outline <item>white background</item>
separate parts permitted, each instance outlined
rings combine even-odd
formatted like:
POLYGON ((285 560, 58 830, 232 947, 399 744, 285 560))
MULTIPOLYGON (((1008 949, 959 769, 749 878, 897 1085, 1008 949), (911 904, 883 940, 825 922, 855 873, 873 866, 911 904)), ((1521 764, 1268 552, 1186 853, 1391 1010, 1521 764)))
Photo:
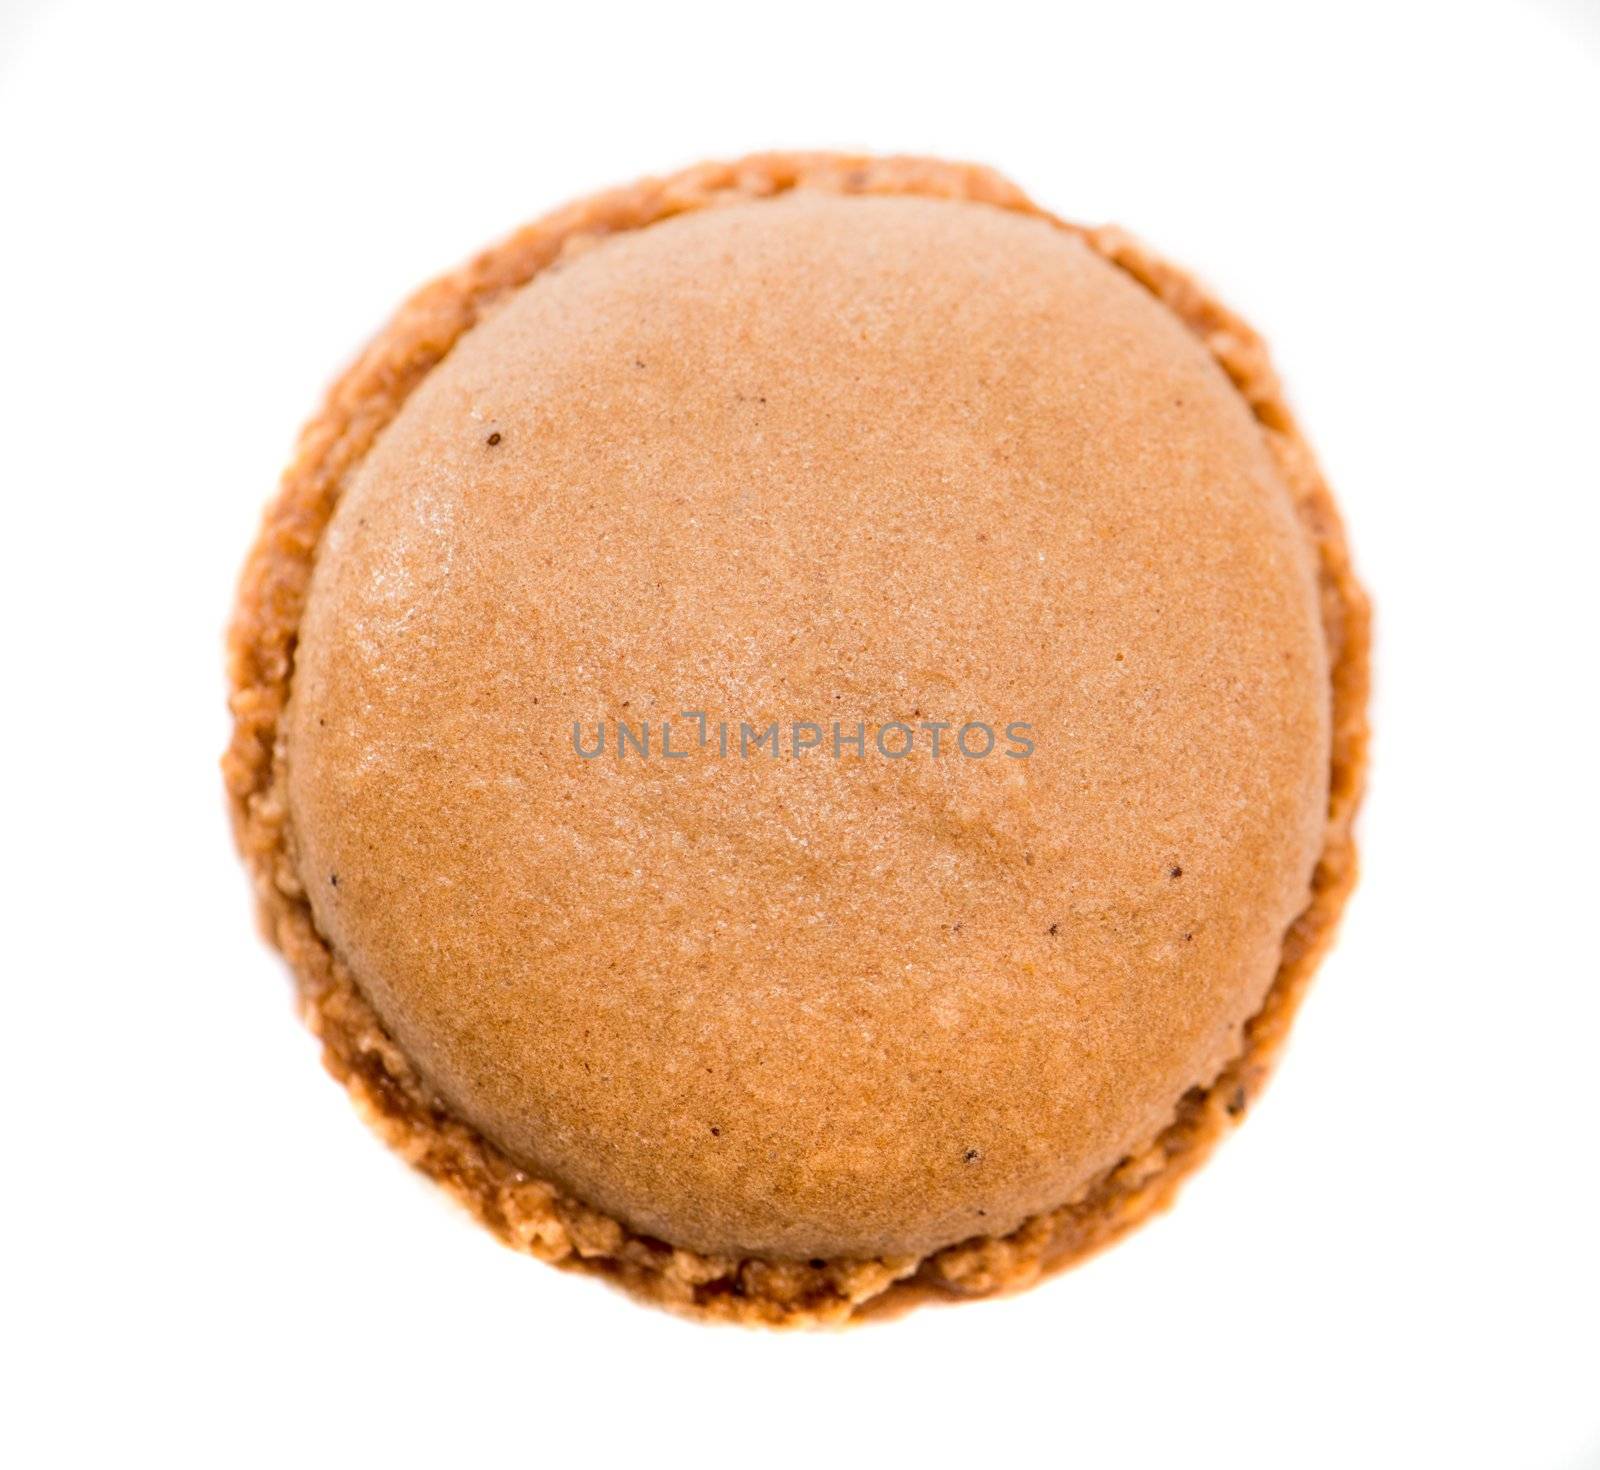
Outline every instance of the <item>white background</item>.
POLYGON ((13 1465, 774 1463, 1576 1467, 1600 1465, 1600 1157, 1596 665, 1600 27, 1592 4, 1238 4, 623 6, 6 4, 0 7, 0 514, 3 533, 5 864, 0 1458, 13 1465), (566 197, 693 161, 777 145, 925 151, 992 162, 1066 216, 1122 222, 1201 274, 1267 334, 1343 505, 1379 614, 1378 736, 1361 889, 1266 1099, 1171 1213, 1116 1250, 1032 1293, 841 1334, 779 1335, 694 1327, 504 1251, 368 1137, 293 1016, 285 973, 258 941, 225 824, 216 760, 226 740, 221 640, 236 571, 298 427, 326 381, 412 286, 566 197))

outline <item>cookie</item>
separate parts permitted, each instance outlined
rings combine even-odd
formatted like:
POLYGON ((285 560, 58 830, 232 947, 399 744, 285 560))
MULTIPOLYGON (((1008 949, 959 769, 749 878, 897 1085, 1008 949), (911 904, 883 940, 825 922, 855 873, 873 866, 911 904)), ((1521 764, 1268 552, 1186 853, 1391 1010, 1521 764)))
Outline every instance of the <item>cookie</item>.
POLYGON ((1192 282, 1124 236, 1056 221, 988 171, 939 162, 803 155, 710 166, 585 201, 528 228, 413 298, 337 386, 305 435, 245 571, 230 644, 235 736, 224 763, 241 847, 329 1065, 383 1135, 509 1242, 695 1314, 780 1323, 821 1321, 1028 1283, 1143 1220, 1247 1108, 1354 879, 1351 826, 1364 764, 1367 615, 1332 504, 1254 335, 1192 282))

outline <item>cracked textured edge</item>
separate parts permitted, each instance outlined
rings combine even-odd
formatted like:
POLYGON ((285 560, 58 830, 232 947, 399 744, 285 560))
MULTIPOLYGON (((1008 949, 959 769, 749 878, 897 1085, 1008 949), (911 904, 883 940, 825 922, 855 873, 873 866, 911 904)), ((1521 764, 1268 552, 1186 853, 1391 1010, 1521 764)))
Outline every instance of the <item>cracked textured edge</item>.
POLYGON ((1167 1206, 1179 1185, 1241 1117, 1271 1071, 1312 973, 1329 945, 1357 872, 1352 826, 1365 780, 1370 611, 1353 573, 1338 511, 1286 404, 1261 339, 1196 282, 1117 229, 1080 227, 1048 215, 1005 179, 984 167, 918 158, 776 152, 696 167, 577 201, 523 228, 413 295, 335 384, 303 432, 242 573, 227 645, 233 735, 222 762, 236 840, 252 879, 261 927, 293 971, 303 1018, 321 1043, 324 1063, 377 1134, 509 1245, 555 1264, 603 1277, 656 1304, 697 1318, 779 1326, 828 1324, 891 1315, 926 1300, 981 1296, 1021 1288, 1096 1251, 1167 1206), (1057 1208, 1029 1219, 1007 1236, 973 1238, 920 1258, 796 1261, 704 1256, 643 1235, 528 1173, 444 1106, 388 1034, 347 968, 316 928, 298 870, 286 799, 284 714, 290 694, 297 634, 320 537, 351 474, 417 385, 463 335, 526 282, 617 232, 642 228, 685 212, 803 189, 862 194, 904 194, 978 202, 1039 217, 1076 236, 1158 298, 1203 342, 1249 406, 1289 488, 1315 554, 1331 673, 1332 747, 1327 832, 1306 908, 1286 931, 1279 969, 1264 1003, 1245 1029, 1245 1048, 1208 1087, 1190 1089, 1161 1133, 1057 1208))

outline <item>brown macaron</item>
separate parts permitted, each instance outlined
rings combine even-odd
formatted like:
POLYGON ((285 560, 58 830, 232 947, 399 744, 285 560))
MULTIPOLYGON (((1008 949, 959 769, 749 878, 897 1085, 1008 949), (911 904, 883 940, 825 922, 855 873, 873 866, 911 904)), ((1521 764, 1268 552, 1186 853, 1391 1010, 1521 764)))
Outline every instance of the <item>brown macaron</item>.
POLYGON ((271 933, 290 961, 329 1064, 388 1139, 508 1241, 692 1312, 771 1322, 834 1320, 937 1290, 973 1294, 1026 1282, 1144 1219, 1237 1117, 1261 1082, 1354 878, 1350 829, 1364 765, 1367 618, 1333 507, 1254 334, 1189 280, 1120 234, 1062 224, 989 171, 937 162, 789 155, 701 168, 567 207, 417 295, 338 385, 306 433, 246 570, 230 645, 235 735, 225 763, 239 835, 271 933))

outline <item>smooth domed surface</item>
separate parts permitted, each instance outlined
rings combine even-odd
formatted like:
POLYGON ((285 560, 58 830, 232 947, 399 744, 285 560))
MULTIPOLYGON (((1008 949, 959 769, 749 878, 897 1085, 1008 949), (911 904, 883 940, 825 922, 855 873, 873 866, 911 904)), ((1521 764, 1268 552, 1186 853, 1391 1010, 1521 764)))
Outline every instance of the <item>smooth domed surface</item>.
POLYGON ((1329 770, 1329 673, 1308 541, 1248 409, 1199 342, 1152 296, 1051 223, 975 203, 799 194, 697 212, 606 241, 520 289, 433 369, 359 467, 324 538, 299 640, 288 732, 289 797, 300 866, 317 921, 397 1039, 438 1092, 518 1161, 638 1230, 703 1252, 865 1256, 928 1251, 1058 1205, 1167 1124, 1181 1095, 1216 1076, 1272 982, 1285 928, 1303 908, 1324 832, 1329 770), (738 727, 866 724, 867 753, 737 754, 738 727), (949 746, 964 722, 1031 725, 1032 755, 967 757, 949 746), (581 758, 572 734, 650 722, 651 756, 581 758), (880 756, 870 733, 895 720, 920 731, 910 757, 880 756), (713 737, 699 749, 687 710, 705 711, 713 737), (663 719, 688 758, 660 758, 663 719), (923 723, 950 722, 936 760, 923 723))

